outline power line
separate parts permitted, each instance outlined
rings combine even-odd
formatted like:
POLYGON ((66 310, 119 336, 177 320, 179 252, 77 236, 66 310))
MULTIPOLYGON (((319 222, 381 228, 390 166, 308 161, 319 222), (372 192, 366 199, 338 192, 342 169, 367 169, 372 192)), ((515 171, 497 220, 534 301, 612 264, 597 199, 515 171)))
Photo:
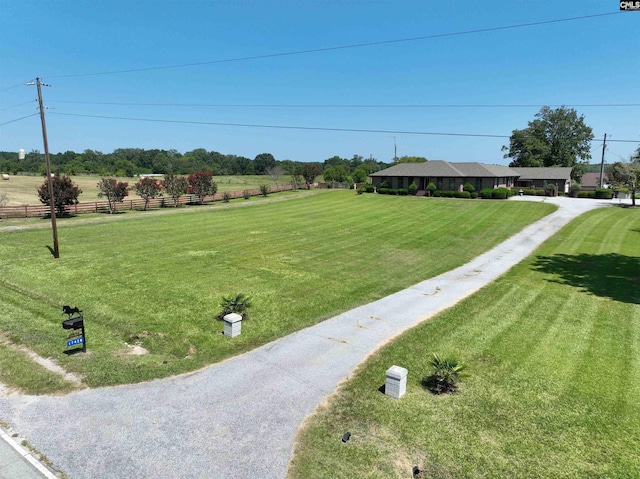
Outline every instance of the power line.
POLYGON ((12 120, 2 123, 0 123, 0 126, 2 126, 19 121, 33 116, 39 115, 39 113, 34 113, 23 117, 12 120))
POLYGON ((559 19, 534 22, 487 28, 445 33, 406 38, 337 46, 258 55, 189 63, 110 71, 49 76, 46 78, 67 78, 106 75, 182 68, 207 65, 263 59, 306 54, 359 48, 389 44, 418 41, 439 38, 490 32, 558 23, 615 15, 623 13, 620 11, 559 19))
POLYGON ((354 108, 361 108, 365 109, 372 108, 539 108, 544 106, 555 107, 609 107, 613 108, 624 107, 640 107, 640 103, 611 103, 589 104, 229 104, 169 103, 148 103, 126 102, 101 102, 79 101, 49 100, 49 103, 80 104, 112 106, 150 106, 173 107, 204 107, 215 108, 220 107, 227 108, 231 107, 244 108, 354 108))
POLYGON ((29 104, 31 104, 35 102, 35 100, 31 100, 33 101, 29 101, 21 103, 16 105, 5 107, 0 108, 0 111, 2 111, 10 109, 15 108, 29 104))
MULTIPOLYGON (((510 135, 481 134, 469 133, 439 132, 411 131, 372 129, 339 128, 319 127, 311 127, 284 125, 272 125, 250 124, 197 121, 191 120, 175 120, 112 116, 49 112, 54 115, 102 119, 148 122, 183 124, 189 124, 213 126, 226 126, 250 128, 281 129, 311 131, 346 132, 365 133, 374 133, 397 134, 468 137, 501 138, 510 138, 510 135)), ((627 142, 635 143, 640 141, 640 140, 610 140, 608 141, 627 142)))
POLYGON ((503 135, 463 133, 435 132, 390 130, 368 129, 333 128, 323 127, 312 127, 281 125, 270 125, 250 124, 230 123, 178 120, 154 119, 145 118, 120 117, 97 115, 76 114, 51 112, 51 114, 67 116, 106 119, 165 123, 190 124, 216 126, 228 126, 252 128, 284 129, 293 130, 322 131, 345 132, 372 133, 408 134, 419 135, 434 135, 447 136, 470 137, 505 138, 510 138, 509 136, 503 135))

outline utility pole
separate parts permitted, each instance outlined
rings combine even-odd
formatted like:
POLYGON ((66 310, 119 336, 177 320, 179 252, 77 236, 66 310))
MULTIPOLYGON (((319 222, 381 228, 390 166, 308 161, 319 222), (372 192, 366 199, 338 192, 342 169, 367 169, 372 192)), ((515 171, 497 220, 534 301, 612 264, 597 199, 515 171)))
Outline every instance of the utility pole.
POLYGON ((599 188, 603 188, 603 183, 604 163, 606 144, 606 139, 607 135, 605 132, 604 136, 602 152, 601 164, 599 180, 599 188))
MULTIPOLYGON (((40 114, 44 146, 48 189, 50 201, 50 212, 52 227, 54 248, 54 258, 59 258, 59 250, 56 220, 53 184, 53 180, 51 170, 48 143, 44 110, 42 97, 41 86, 51 86, 41 82, 40 78, 36 78, 35 83, 37 87, 40 114)), ((35 82, 30 82, 26 85, 33 85, 35 82)))

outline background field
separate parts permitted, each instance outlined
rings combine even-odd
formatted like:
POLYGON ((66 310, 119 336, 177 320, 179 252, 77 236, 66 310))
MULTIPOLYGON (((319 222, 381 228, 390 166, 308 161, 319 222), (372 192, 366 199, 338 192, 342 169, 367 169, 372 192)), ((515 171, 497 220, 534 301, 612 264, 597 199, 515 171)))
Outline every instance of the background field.
POLYGON ((308 422, 299 435, 289 478, 410 478, 413 465, 424 471, 423 478, 640 478, 640 309, 638 282, 640 267, 640 210, 609 208, 594 211, 576 220, 552 238, 531 257, 492 284, 450 310, 408 332, 370 358, 308 422), (423 389, 421 379, 431 373, 427 362, 432 352, 456 356, 468 365, 468 374, 456 395, 435 396, 423 389), (378 389, 385 381, 385 369, 395 364, 408 368, 407 394, 398 401, 383 395, 378 389), (354 435, 346 445, 339 440, 346 430, 354 435))
MULTIPOLYGON (((38 188, 43 184, 45 178, 41 176, 18 176, 10 176, 10 180, 0 180, 0 194, 6 194, 9 199, 8 205, 36 205, 40 204, 37 192, 38 188)), ((250 189, 257 189, 262 184, 268 184, 273 187, 276 183, 268 176, 249 175, 245 176, 215 176, 214 179, 217 183, 219 192, 250 189)), ((72 180, 78 185, 83 192, 78 198, 80 202, 99 201, 97 184, 100 179, 100 176, 73 176, 72 180)), ((134 186, 139 178, 118 178, 118 180, 128 182, 130 187, 134 186)), ((284 176, 277 182, 282 183, 291 181, 290 177, 284 176)), ((137 198, 134 190, 129 193, 131 197, 137 198)))
MULTIPOLYGON (((232 203, 140 214, 64 219, 59 230, 61 258, 55 261, 47 248, 51 241, 49 229, 3 231, 0 235, 0 329, 11 343, 29 347, 45 357, 53 357, 68 370, 83 376, 85 385, 96 386, 140 381, 195 369, 252 348, 462 264, 555 208, 541 203, 357 195, 349 191, 323 190, 276 195, 265 202, 232 203), (222 335, 222 324, 215 320, 221 296, 240 292, 252 297, 251 319, 243 323, 243 334, 232 340, 222 335), (60 327, 62 304, 81 307, 86 320, 89 353, 67 356, 61 352, 67 334, 60 327), (133 357, 125 342, 145 347, 151 354, 133 357)), ((49 387, 43 384, 21 385, 24 390, 41 391, 49 387)), ((17 386, 18 371, 0 381, 17 386)))

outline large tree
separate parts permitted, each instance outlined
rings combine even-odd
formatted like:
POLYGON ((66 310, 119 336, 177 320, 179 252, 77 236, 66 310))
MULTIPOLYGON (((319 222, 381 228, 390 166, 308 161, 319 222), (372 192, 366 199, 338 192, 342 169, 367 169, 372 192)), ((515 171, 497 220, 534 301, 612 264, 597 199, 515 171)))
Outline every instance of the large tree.
POLYGON ((627 188, 630 192, 632 200, 632 205, 636 206, 635 198, 637 190, 640 186, 640 163, 635 161, 628 163, 618 162, 614 163, 607 168, 607 175, 609 184, 616 190, 620 188, 627 188))
MULTIPOLYGON (((62 216, 67 205, 78 204, 78 197, 83 191, 73 182, 68 174, 61 176, 59 169, 50 179, 52 183, 53 190, 54 206, 57 215, 62 216)), ((46 177, 44 182, 38 190, 38 195, 41 202, 46 205, 50 203, 50 198, 48 185, 49 179, 46 177)))
POLYGON ((502 150, 508 152, 503 157, 513 159, 509 166, 518 167, 550 167, 555 166, 572 167, 581 162, 587 162, 591 158, 590 149, 590 143, 593 138, 592 128, 585 124, 583 115, 578 116, 574 109, 563 107, 555 109, 545 106, 535 115, 536 119, 528 123, 528 127, 521 130, 513 130, 509 146, 503 146, 502 150))
POLYGON ((277 164, 275 159, 272 154, 268 153, 261 153, 255 157, 254 162, 254 170, 256 175, 261 175, 266 174, 266 170, 273 167, 277 164))

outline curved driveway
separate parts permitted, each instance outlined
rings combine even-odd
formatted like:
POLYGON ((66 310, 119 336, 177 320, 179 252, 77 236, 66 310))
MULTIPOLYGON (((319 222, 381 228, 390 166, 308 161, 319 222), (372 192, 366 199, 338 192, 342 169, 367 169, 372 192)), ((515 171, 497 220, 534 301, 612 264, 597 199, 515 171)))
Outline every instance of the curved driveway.
POLYGON ((0 398, 0 416, 46 456, 71 479, 128 478, 281 478, 285 476, 297 428, 325 397, 331 394, 339 382, 349 377, 357 365, 385 342, 473 293, 493 280, 530 254, 545 240, 576 216, 589 209, 610 204, 604 201, 546 198, 560 206, 558 211, 542 219, 466 265, 369 304, 365 305, 226 361, 189 374, 140 384, 85 390, 64 396, 23 396, 14 394, 0 398))

